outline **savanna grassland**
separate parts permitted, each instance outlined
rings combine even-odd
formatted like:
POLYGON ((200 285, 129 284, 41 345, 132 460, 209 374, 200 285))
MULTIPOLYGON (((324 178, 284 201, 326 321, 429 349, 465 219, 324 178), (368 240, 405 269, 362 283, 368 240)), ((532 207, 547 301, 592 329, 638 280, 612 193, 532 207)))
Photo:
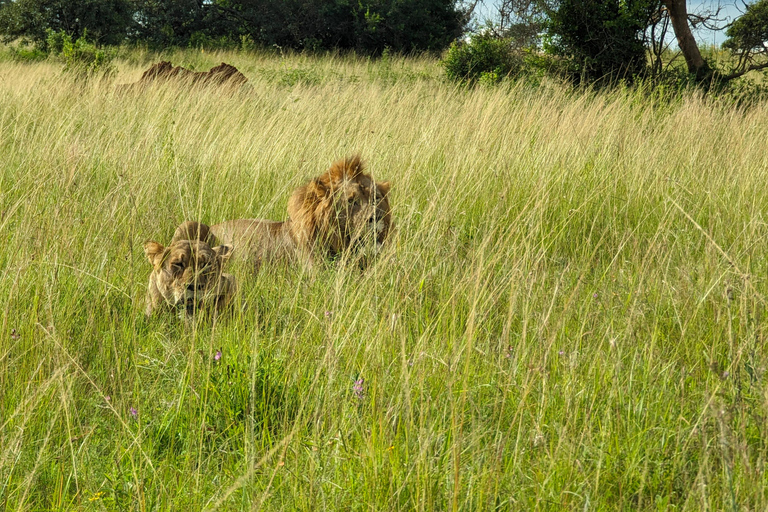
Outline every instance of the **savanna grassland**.
POLYGON ((765 510, 768 506, 768 352, 765 345, 768 256, 768 104, 741 107, 692 93, 673 98, 631 91, 579 92, 549 80, 467 89, 447 83, 437 61, 425 59, 328 57, 187 51, 161 56, 133 51, 119 60, 113 82, 77 80, 54 61, 0 64, 0 510, 765 510), (227 267, 240 279, 237 311, 230 317, 183 326, 173 315, 144 318, 144 293, 150 268, 141 247, 148 238, 166 244, 180 220, 212 222, 239 217, 285 218, 289 193, 337 159, 359 151, 378 180, 390 180, 395 230, 379 260, 365 271, 333 262, 310 273, 294 267, 266 267, 256 276, 242 263, 227 267), (203 70, 227 60, 247 75, 253 88, 238 92, 157 85, 140 94, 115 94, 114 83, 131 82, 160 57, 203 70))

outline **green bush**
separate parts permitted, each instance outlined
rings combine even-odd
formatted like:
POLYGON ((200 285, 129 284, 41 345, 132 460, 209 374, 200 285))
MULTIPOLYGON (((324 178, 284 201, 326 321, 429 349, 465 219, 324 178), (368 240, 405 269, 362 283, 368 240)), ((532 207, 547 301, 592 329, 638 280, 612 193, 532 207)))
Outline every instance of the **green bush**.
POLYGON ((72 36, 64 32, 48 31, 47 45, 51 55, 60 57, 64 61, 65 71, 74 73, 84 78, 89 78, 97 76, 106 77, 113 75, 115 70, 112 62, 116 50, 99 47, 87 40, 85 35, 72 42, 72 36))
POLYGON ((506 77, 518 74, 521 70, 522 58, 514 52, 509 41, 505 39, 495 37, 489 34, 479 34, 467 41, 453 42, 445 54, 442 63, 449 79, 456 81, 464 81, 470 83, 480 81, 485 84, 497 83, 506 77))
POLYGON ((46 52, 32 45, 9 46, 9 53, 12 59, 17 62, 33 62, 45 60, 48 56, 46 52))
POLYGON ((286 70, 279 80, 279 84, 291 87, 301 83, 307 85, 317 85, 321 83, 321 77, 317 72, 311 69, 298 69, 286 70))

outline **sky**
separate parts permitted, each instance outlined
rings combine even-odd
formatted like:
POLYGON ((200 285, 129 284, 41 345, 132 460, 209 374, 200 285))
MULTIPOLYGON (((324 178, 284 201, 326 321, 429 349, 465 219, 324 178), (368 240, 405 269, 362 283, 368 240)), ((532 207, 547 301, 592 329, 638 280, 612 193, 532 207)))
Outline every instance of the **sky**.
MULTIPOLYGON (((717 11, 718 5, 721 8, 719 18, 723 20, 717 24, 721 26, 730 22, 744 12, 744 3, 740 0, 692 0, 687 2, 688 13, 702 13, 708 11, 713 13, 717 11)), ((726 38, 724 31, 714 31, 703 28, 694 30, 694 34, 700 44, 707 44, 720 45, 726 38)), ((481 0, 476 9, 476 13, 478 20, 482 20, 493 14, 496 8, 497 0, 481 0)))

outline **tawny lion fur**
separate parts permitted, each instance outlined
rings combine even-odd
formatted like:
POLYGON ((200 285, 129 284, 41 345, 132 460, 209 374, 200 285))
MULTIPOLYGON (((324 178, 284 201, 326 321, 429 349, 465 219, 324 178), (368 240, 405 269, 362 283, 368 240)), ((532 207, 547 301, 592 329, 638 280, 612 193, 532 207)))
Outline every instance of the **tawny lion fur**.
POLYGON ((365 173, 365 167, 359 156, 354 156, 336 162, 323 174, 293 192, 288 202, 289 220, 277 221, 258 219, 240 219, 227 221, 210 227, 210 232, 218 241, 233 245, 236 252, 251 259, 258 269, 262 263, 280 260, 292 261, 297 259, 310 266, 319 258, 339 256, 348 251, 357 254, 369 249, 377 253, 388 236, 391 225, 391 216, 388 195, 390 188, 389 182, 375 182, 370 174, 365 173))
POLYGON ((136 83, 118 85, 118 90, 125 92, 132 91, 138 91, 154 82, 176 80, 194 85, 217 86, 227 85, 234 88, 241 87, 249 81, 236 67, 223 62, 206 72, 197 72, 178 66, 174 67, 169 61, 163 61, 153 65, 143 73, 140 79, 136 83))
POLYGON ((182 318, 189 318, 197 311, 212 311, 219 312, 228 306, 235 291, 235 280, 233 276, 222 272, 224 264, 232 254, 232 245, 210 246, 213 241, 207 230, 207 226, 192 222, 184 222, 176 231, 170 245, 166 247, 154 241, 149 241, 144 244, 145 254, 153 268, 149 278, 145 312, 148 316, 159 309, 176 309, 182 318))

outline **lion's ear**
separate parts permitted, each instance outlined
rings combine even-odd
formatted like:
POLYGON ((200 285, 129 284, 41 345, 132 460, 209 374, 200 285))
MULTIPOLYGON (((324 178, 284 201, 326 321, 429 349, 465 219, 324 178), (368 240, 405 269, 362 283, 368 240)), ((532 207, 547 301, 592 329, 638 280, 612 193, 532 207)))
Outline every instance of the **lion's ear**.
POLYGON ((147 241, 144 245, 144 251, 146 256, 149 261, 153 266, 158 267, 162 263, 162 259, 165 252, 165 247, 157 242, 151 241, 147 241))
POLYGON ((383 196, 385 196, 389 193, 390 189, 390 183, 391 182, 387 181, 385 182, 381 182, 377 183, 377 187, 383 196))
POLYGON ((229 244, 217 246, 212 248, 217 258, 222 264, 229 260, 232 254, 233 250, 233 246, 229 244))

